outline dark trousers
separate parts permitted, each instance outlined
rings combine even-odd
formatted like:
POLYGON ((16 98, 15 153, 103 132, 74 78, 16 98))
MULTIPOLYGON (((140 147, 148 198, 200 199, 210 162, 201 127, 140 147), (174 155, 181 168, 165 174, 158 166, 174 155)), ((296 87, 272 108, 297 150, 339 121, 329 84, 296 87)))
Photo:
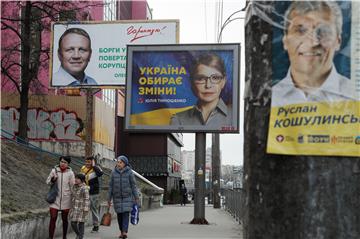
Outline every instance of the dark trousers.
POLYGON ((83 239, 84 237, 84 222, 82 222, 72 221, 71 224, 73 230, 77 236, 78 239, 83 239))
POLYGON ((117 213, 117 218, 120 231, 126 233, 128 232, 129 220, 129 212, 126 212, 122 213, 117 213))
POLYGON ((58 211, 61 211, 61 215, 63 227, 63 239, 64 239, 68 238, 66 237, 68 226, 68 216, 70 209, 63 210, 59 210, 54 208, 50 208, 50 215, 49 234, 49 238, 52 239, 54 238, 55 228, 56 228, 56 224, 58 213, 58 211))
POLYGON ((182 200, 181 205, 184 205, 185 207, 187 200, 187 195, 185 194, 186 195, 182 195, 182 200))

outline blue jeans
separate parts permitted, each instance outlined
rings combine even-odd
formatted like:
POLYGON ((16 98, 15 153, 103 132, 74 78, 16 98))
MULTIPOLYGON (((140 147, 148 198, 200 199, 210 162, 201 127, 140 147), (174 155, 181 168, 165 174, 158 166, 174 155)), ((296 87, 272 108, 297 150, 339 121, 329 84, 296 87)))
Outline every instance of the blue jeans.
POLYGON ((126 233, 128 232, 129 220, 129 212, 126 212, 122 213, 117 213, 117 218, 120 231, 126 233))

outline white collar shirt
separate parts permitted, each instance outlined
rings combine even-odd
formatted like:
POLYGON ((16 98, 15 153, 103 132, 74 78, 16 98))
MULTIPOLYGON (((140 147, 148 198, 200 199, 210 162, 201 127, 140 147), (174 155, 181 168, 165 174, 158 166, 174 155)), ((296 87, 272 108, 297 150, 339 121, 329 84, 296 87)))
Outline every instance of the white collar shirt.
POLYGON ((97 83, 94 79, 89 76, 85 74, 83 81, 81 82, 75 78, 61 67, 60 67, 58 71, 58 72, 55 73, 53 78, 52 80, 52 84, 55 86, 71 86, 90 85, 97 85, 97 83))
POLYGON ((356 101, 360 98, 355 96, 355 87, 349 79, 339 74, 334 66, 333 66, 331 71, 328 77, 325 81, 321 86, 306 94, 300 89, 296 87, 292 80, 290 67, 286 77, 274 86, 272 88, 272 106, 282 106, 292 104, 296 104, 310 102, 328 102, 345 101, 347 100, 356 101))

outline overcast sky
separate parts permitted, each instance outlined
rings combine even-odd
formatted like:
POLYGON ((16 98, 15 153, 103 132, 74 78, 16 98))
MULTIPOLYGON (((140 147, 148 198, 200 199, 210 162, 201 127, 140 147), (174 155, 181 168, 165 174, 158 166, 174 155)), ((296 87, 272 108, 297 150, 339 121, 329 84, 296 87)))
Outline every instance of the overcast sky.
MULTIPOLYGON (((159 19, 179 19, 180 23, 180 43, 216 43, 216 27, 221 18, 215 16, 220 14, 218 1, 214 0, 147 0, 149 6, 152 10, 154 20, 159 19)), ((242 103, 244 84, 244 66, 242 65, 240 70, 241 74, 240 95, 240 130, 240 134, 220 134, 220 148, 222 155, 222 164, 242 165, 243 163, 243 102, 242 103)), ((241 51, 242 57, 241 62, 244 62, 243 54, 244 40, 244 26, 243 13, 236 13, 230 19, 241 18, 231 22, 224 27, 222 34, 222 43, 241 43, 241 51)), ((229 16, 235 12, 243 8, 245 4, 245 0, 223 0, 222 11, 223 24, 229 16)), ((181 150, 195 150, 195 134, 184 134, 184 148, 181 150)), ((211 134, 207 134, 207 147, 211 147, 211 134)))

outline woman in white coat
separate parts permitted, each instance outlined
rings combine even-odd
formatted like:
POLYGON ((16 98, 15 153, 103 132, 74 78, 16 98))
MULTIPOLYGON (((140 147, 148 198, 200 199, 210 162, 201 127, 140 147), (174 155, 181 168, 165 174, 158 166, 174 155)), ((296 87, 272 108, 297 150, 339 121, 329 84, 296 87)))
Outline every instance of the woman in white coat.
POLYGON ((63 239, 66 239, 66 237, 68 226, 68 216, 71 206, 71 189, 74 184, 75 178, 74 174, 72 170, 69 166, 70 162, 71 162, 71 158, 67 156, 61 156, 59 159, 59 165, 56 165, 51 171, 46 181, 47 184, 57 183, 58 189, 58 194, 54 203, 50 204, 50 215, 49 234, 49 238, 53 239, 56 225, 57 216, 59 211, 61 211, 62 222, 63 226, 63 239))

